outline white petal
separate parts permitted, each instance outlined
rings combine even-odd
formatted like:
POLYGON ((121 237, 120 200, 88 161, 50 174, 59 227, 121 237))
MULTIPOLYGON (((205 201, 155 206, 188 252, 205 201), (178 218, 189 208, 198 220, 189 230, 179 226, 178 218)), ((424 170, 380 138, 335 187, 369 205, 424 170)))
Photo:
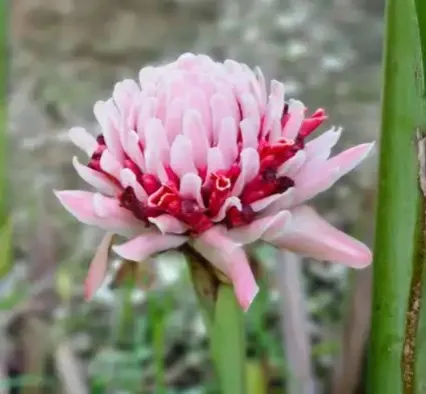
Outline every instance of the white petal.
POLYGON ((284 227, 288 225, 290 221, 291 215, 289 211, 283 211, 271 216, 269 216, 255 220, 248 225, 228 230, 228 234, 235 242, 243 244, 251 244, 262 238, 263 239, 268 240, 272 239, 284 229, 284 227))
POLYGON ((252 180, 258 175, 260 167, 260 161, 258 151, 252 148, 246 148, 241 153, 241 171, 235 183, 232 191, 232 195, 237 196, 241 194, 246 184, 252 180))
POLYGON ((130 186, 133 190, 138 200, 142 202, 147 201, 148 197, 148 195, 141 184, 137 181, 136 176, 130 169, 126 168, 127 169, 122 169, 120 173, 120 181, 123 187, 126 188, 130 186))
POLYGON ((91 157, 97 148, 98 144, 94 136, 90 134, 87 130, 81 127, 75 127, 70 129, 68 133, 69 137, 74 144, 86 153, 88 157, 91 157))
POLYGON ((300 128, 304 120, 305 107, 303 103, 297 100, 289 100, 289 106, 288 110, 289 118, 286 124, 283 129, 282 133, 283 137, 292 140, 294 140, 297 136, 300 130, 300 128))
POLYGON ((73 165, 76 171, 81 178, 94 187, 99 191, 106 195, 113 196, 117 194, 120 190, 118 186, 116 185, 102 173, 98 171, 92 169, 86 166, 81 164, 75 155, 72 160, 73 165))
POLYGON ((227 212, 231 207, 235 207, 240 211, 242 210, 242 206, 241 202, 239 198, 234 196, 231 196, 226 199, 220 208, 219 211, 216 216, 212 218, 213 223, 214 222, 218 222, 222 221, 225 217, 227 212))
POLYGON ((185 174, 189 173, 193 173, 198 174, 197 168, 195 167, 193 155, 193 148, 191 142, 187 137, 182 135, 178 135, 174 141, 171 147, 170 156, 170 160, 171 168, 179 178, 182 178, 185 174))
POLYGON ((201 208, 205 208, 201 193, 202 180, 197 174, 189 173, 184 175, 181 179, 180 186, 180 194, 182 198, 187 199, 194 199, 201 208))

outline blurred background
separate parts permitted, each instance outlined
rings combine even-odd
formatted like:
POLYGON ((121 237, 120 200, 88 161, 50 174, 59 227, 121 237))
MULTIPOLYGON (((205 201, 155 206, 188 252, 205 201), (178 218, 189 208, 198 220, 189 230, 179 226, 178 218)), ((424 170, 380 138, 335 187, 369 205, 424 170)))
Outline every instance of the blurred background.
MULTIPOLYGON (((80 125, 93 128, 93 102, 108 97, 115 82, 126 77, 136 78, 138 70, 147 63, 169 60, 186 51, 210 54, 219 60, 230 58, 262 68, 267 77, 285 81, 288 96, 301 98, 309 108, 326 107, 332 124, 345 126, 339 148, 376 139, 379 125, 380 71, 384 0, 21 0, 11 2, 9 46, 12 55, 9 76, 9 147, 8 164, 10 207, 13 229, 6 223, 0 232, 0 394, 81 394, 102 393, 219 394, 210 362, 205 331, 182 257, 171 254, 141 272, 138 286, 123 286, 114 290, 107 284, 90 304, 83 302, 82 285, 87 266, 102 233, 71 218, 54 198, 51 190, 81 186, 71 164, 71 157, 77 153, 65 135, 69 126, 80 125)), ((257 251, 263 262, 262 289, 247 317, 249 394, 348 394, 364 392, 366 350, 368 346, 371 270, 351 272, 341 266, 311 261, 265 248, 257 251)), ((312 203, 334 224, 372 246, 374 214, 376 158, 371 159, 312 203)))

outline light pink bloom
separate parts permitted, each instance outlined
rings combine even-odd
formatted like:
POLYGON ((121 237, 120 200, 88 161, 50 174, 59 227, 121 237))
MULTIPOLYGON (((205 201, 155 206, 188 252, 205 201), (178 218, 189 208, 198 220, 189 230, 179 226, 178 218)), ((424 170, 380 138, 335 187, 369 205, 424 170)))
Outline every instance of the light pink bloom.
POLYGON ((206 55, 184 54, 172 63, 157 67, 144 67, 139 74, 139 82, 125 80, 116 84, 111 99, 95 103, 94 113, 103 131, 95 138, 83 128, 70 129, 70 139, 90 157, 87 166, 74 157, 73 164, 79 175, 97 191, 57 191, 56 195, 67 210, 84 223, 104 228, 108 234, 92 264, 86 284, 86 294, 89 299, 103 280, 107 267, 106 263, 111 233, 127 236, 129 241, 111 248, 123 258, 139 262, 156 253, 179 247, 186 243, 206 258, 232 281, 236 295, 242 307, 246 311, 259 290, 247 260, 243 246, 259 240, 314 258, 342 263, 354 268, 361 268, 371 263, 372 255, 365 245, 334 228, 304 203, 319 193, 329 188, 341 177, 356 167, 371 151, 373 143, 359 145, 330 158, 331 150, 339 139, 342 130, 332 128, 314 139, 306 140, 326 119, 325 110, 319 109, 309 116, 302 102, 295 100, 284 101, 284 84, 273 80, 268 91, 260 70, 253 71, 246 65, 230 60, 218 64, 206 55))

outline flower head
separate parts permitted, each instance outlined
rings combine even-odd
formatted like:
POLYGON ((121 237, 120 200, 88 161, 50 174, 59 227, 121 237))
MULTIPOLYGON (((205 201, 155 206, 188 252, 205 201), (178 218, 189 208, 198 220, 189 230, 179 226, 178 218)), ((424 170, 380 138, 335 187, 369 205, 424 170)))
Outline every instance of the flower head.
MULTIPOLYGON (((94 112, 102 131, 96 138, 82 128, 74 128, 69 131, 71 140, 89 156, 88 165, 83 165, 75 156, 72 163, 79 175, 98 191, 60 191, 56 193, 63 206, 80 221, 129 238, 124 244, 111 246, 114 252, 126 260, 141 261, 154 254, 186 244, 203 256, 232 282, 239 302, 245 310, 249 307, 258 289, 242 246, 259 240, 317 259, 339 262, 355 268, 363 267, 371 263, 371 253, 365 245, 334 228, 316 214, 314 210, 304 205, 305 201, 330 187, 342 176, 358 165, 369 154, 373 144, 358 145, 329 159, 331 150, 340 137, 341 130, 333 128, 312 139, 307 139, 327 119, 323 108, 307 115, 305 106, 298 100, 284 101, 284 84, 273 80, 268 91, 260 69, 254 72, 246 65, 230 60, 219 63, 204 55, 184 54, 172 63, 157 67, 144 67, 139 74, 139 82, 125 80, 116 84, 111 99, 95 103, 94 112)), ((91 266, 86 284, 87 297, 91 297, 105 276, 107 252, 112 238, 108 234, 91 266)))

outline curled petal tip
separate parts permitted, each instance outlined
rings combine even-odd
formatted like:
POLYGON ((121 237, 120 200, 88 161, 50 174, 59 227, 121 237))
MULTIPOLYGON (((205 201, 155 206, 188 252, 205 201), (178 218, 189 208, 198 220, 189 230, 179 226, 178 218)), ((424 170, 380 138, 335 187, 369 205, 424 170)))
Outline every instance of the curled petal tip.
POLYGON ((61 199, 61 194, 63 191, 55 189, 53 189, 53 193, 60 201, 61 199))
POLYGON ((377 142, 373 141, 372 142, 364 144, 365 146, 365 154, 364 158, 367 158, 375 154, 376 152, 376 143, 377 142))
MULTIPOLYGON (((247 268, 246 274, 233 279, 234 289, 237 299, 242 309, 246 312, 248 311, 254 300, 259 291, 259 288, 257 284, 249 266, 245 267, 247 268)), ((243 271, 239 272, 242 274, 243 271)))
POLYGON ((351 266, 355 269, 362 269, 367 267, 371 264, 373 260, 373 256, 371 251, 366 245, 362 244, 363 248, 362 247, 362 251, 360 246, 359 255, 355 257, 354 258, 354 262, 351 266))
POLYGON ((84 297, 86 301, 90 301, 103 282, 107 273, 109 249, 114 238, 114 233, 107 233, 99 245, 91 263, 89 269, 84 285, 84 297))
POLYGON ((259 288, 256 283, 251 287, 246 289, 243 296, 242 295, 239 299, 240 304, 244 312, 248 312, 248 311, 259 291, 259 288))
POLYGON ((90 302, 93 298, 93 296, 95 292, 92 288, 91 285, 88 280, 85 280, 84 285, 84 299, 86 302, 90 302))

